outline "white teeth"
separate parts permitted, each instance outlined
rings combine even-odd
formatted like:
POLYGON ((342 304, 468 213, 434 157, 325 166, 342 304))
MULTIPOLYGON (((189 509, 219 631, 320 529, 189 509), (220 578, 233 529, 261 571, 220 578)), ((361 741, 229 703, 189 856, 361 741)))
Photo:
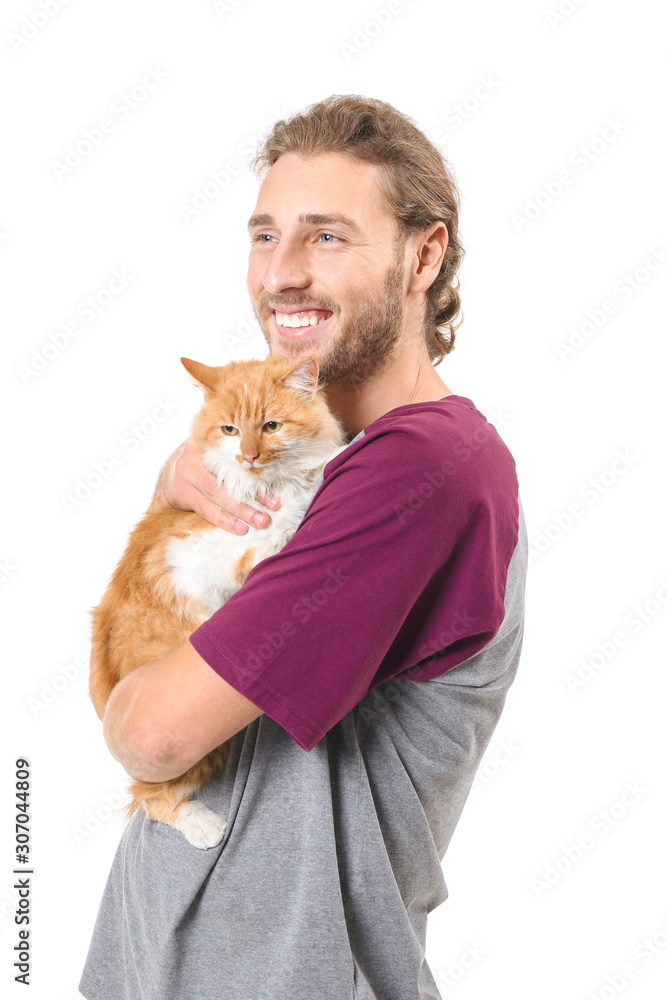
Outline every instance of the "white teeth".
POLYGON ((277 324, 286 327, 294 328, 312 326, 316 326, 324 318, 308 310, 302 319, 296 313, 288 314, 282 314, 276 311, 275 314, 277 324))

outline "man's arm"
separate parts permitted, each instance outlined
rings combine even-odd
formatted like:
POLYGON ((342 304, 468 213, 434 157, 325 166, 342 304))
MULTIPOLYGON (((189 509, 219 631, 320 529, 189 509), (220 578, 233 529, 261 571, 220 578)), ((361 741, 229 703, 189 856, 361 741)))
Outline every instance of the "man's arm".
POLYGON ((130 747, 152 763, 137 776, 152 781, 174 777, 265 712, 307 752, 378 683, 411 670, 433 653, 432 677, 470 658, 494 637, 504 615, 503 594, 505 575, 515 544, 516 475, 503 446, 457 452, 477 428, 480 417, 453 408, 429 424, 412 423, 389 413, 377 428, 328 464, 322 486, 289 543, 253 568, 241 588, 172 655, 134 670, 111 694, 119 698, 123 684, 134 700, 115 735, 111 699, 107 732, 123 746, 124 732, 130 747), (430 484, 418 506, 418 516, 411 500, 420 484, 430 484), (374 490, 369 504, 369 482, 374 490))
POLYGON ((120 681, 112 691, 103 716, 103 733, 110 751, 132 777, 150 782, 164 781, 181 775, 215 748, 260 716, 264 712, 220 677, 196 651, 188 641, 163 659, 141 665, 120 681))

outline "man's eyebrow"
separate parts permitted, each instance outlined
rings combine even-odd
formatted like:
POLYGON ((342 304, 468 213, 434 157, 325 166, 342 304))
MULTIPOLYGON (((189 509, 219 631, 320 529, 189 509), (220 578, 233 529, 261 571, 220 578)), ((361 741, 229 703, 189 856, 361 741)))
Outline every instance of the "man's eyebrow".
MULTIPOLYGON (((354 232, 359 232, 360 228, 356 222, 347 216, 340 214, 336 215, 316 213, 302 213, 297 217, 300 224, 321 225, 326 225, 343 224, 354 232)), ((275 223, 273 216, 268 213, 260 213, 252 216, 248 223, 248 229, 265 226, 269 226, 275 223)))
POLYGON ((254 228, 254 227, 271 225, 274 222, 273 218, 270 214, 264 213, 253 215, 248 222, 248 229, 254 228))

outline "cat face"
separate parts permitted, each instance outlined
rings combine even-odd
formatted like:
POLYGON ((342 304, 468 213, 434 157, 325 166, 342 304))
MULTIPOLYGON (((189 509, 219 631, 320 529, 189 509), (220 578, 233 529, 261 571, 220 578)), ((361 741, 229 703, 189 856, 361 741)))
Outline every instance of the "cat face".
POLYGON ((295 364, 279 358, 270 357, 262 361, 237 361, 215 369, 186 359, 180 360, 204 391, 205 403, 193 422, 192 438, 202 450, 209 469, 227 485, 272 484, 320 466, 334 448, 344 443, 344 432, 338 421, 334 418, 318 388, 319 367, 315 358, 308 357, 295 364))

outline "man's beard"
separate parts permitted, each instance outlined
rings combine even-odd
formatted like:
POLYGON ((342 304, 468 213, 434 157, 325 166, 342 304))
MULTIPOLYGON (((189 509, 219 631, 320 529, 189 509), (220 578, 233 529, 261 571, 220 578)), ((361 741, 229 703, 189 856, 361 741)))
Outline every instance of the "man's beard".
MULTIPOLYGON (((390 266, 386 275, 383 291, 374 299, 365 301, 355 309, 355 314, 337 333, 322 355, 317 357, 320 371, 319 384, 323 386, 338 383, 355 389, 383 371, 391 359, 394 348, 401 335, 403 316, 403 278, 404 270, 403 253, 399 252, 394 264, 390 266)), ((296 361, 309 355, 302 342, 286 340, 281 341, 281 358, 296 361)), ((272 341, 253 305, 260 327, 270 349, 272 341)), ((327 304, 321 301, 321 308, 331 308, 332 303, 327 304)), ((291 306, 301 304, 297 301, 284 303, 291 306)))

